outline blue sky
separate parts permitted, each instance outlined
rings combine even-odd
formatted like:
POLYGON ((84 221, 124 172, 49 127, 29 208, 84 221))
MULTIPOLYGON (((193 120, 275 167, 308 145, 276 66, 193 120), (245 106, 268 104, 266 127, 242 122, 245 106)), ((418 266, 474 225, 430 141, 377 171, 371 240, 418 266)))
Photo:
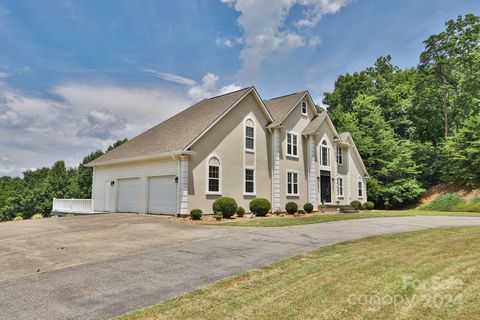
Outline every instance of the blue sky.
POLYGON ((325 91, 331 90, 337 75, 361 70, 373 63, 377 57, 390 54, 395 64, 401 67, 416 66, 423 41, 431 34, 440 32, 447 20, 466 13, 479 14, 480 8, 478 1, 457 0, 402 1, 386 0, 261 0, 149 1, 145 0, 13 1, 0 0, 0 175, 18 175, 25 169, 51 165, 56 159, 63 159, 71 166, 76 165, 89 150, 103 148, 118 138, 131 137, 174 114, 200 99, 246 86, 255 85, 264 99, 308 88, 319 104, 325 91))

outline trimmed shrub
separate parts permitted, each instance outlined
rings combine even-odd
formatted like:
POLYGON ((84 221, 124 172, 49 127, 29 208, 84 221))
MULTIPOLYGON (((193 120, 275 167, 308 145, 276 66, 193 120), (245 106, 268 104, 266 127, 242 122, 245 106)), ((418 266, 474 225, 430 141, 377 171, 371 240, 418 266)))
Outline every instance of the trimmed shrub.
POLYGON ((305 211, 301 209, 300 209, 296 212, 299 214, 305 214, 305 211))
POLYGON ((245 212, 244 208, 239 206, 236 212, 236 215, 239 217, 243 217, 245 213, 245 212))
POLYGON ((36 213, 38 214, 34 214, 31 218, 33 220, 42 219, 44 218, 42 214, 36 213))
POLYGON ((13 220, 13 221, 17 221, 24 220, 22 216, 18 215, 20 216, 16 216, 13 220))
POLYGON ((313 210, 313 204, 309 203, 305 203, 303 207, 304 211, 307 213, 311 213, 313 210))
POLYGON ((192 219, 193 220, 201 220, 201 218, 203 213, 201 209, 193 209, 190 211, 190 215, 192 219))
POLYGON ((257 216, 265 216, 269 212, 271 208, 271 204, 269 200, 264 198, 256 198, 251 201, 249 205, 250 211, 254 213, 257 216))
POLYGON ((362 208, 368 210, 372 210, 374 207, 374 203, 370 201, 365 202, 362 206, 362 208))
POLYGON ((229 197, 221 197, 217 199, 214 202, 212 207, 215 214, 220 214, 220 212, 224 219, 225 218, 229 218, 233 216, 236 212, 238 208, 238 206, 236 202, 233 198, 229 197))
POLYGON ((353 208, 358 210, 362 208, 362 206, 361 202, 357 200, 353 200, 350 204, 353 208))
POLYGON ((294 202, 288 202, 285 207, 285 211, 286 210, 288 214, 293 214, 297 212, 298 210, 298 205, 294 202))
POLYGON ((457 193, 447 193, 435 199, 429 203, 420 207, 420 209, 424 210, 447 211, 460 211, 465 205, 465 200, 457 193))

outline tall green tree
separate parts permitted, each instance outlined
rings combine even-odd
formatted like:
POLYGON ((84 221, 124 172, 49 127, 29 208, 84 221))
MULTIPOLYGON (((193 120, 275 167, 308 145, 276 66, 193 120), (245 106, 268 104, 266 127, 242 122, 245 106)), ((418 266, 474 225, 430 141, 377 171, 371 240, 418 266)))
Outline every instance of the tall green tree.
POLYGON ((443 161, 444 167, 443 175, 445 180, 451 182, 455 182, 466 186, 475 187, 480 186, 480 114, 467 119, 464 124, 455 134, 448 138, 445 144, 444 149, 443 161))

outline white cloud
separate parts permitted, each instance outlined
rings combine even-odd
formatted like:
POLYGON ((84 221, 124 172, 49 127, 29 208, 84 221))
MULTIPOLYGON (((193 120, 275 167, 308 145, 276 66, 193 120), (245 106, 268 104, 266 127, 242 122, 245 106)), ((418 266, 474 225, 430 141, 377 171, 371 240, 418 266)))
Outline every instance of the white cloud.
POLYGON ((229 84, 218 88, 219 76, 212 73, 206 73, 200 82, 172 74, 163 73, 162 79, 177 84, 176 86, 163 86, 156 88, 125 87, 108 84, 82 83, 66 83, 53 88, 52 92, 57 98, 46 98, 29 95, 10 88, 0 88, 0 174, 19 175, 26 168, 51 166, 55 160, 64 159, 69 166, 76 166, 83 156, 95 149, 104 149, 114 141, 125 137, 131 138, 179 112, 200 99, 237 90, 240 86, 229 84))
POLYGON ((243 65, 239 75, 243 81, 249 82, 253 81, 257 77, 261 64, 270 56, 277 51, 293 49, 306 45, 315 46, 319 44, 319 39, 314 37, 306 41, 303 29, 307 27, 311 28, 317 25, 323 15, 335 13, 348 4, 353 0, 266 0, 262 1, 250 0, 221 0, 221 2, 235 9, 240 15, 237 22, 243 30, 244 34, 243 38, 244 46, 240 54, 243 65), (304 6, 303 17, 295 23, 297 29, 289 31, 285 24, 291 8, 296 5, 304 6))
POLYGON ((10 74, 6 72, 0 72, 0 78, 6 78, 10 76, 10 74))
POLYGON ((235 45, 233 41, 229 38, 217 37, 215 41, 216 44, 220 46, 224 46, 228 48, 234 48, 235 45))
POLYGON ((190 86, 194 86, 196 83, 196 81, 188 78, 173 74, 169 73, 159 72, 155 70, 151 69, 144 69, 143 71, 161 79, 168 81, 174 82, 180 84, 190 86))
POLYGON ((315 47, 319 45, 321 42, 321 38, 318 36, 314 36, 310 37, 308 41, 308 45, 311 47, 315 47))

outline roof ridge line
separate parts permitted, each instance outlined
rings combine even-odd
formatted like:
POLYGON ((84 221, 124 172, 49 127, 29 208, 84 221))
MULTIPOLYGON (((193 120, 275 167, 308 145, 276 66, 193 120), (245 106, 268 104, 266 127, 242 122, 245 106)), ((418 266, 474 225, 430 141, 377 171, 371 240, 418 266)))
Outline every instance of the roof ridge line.
POLYGON ((234 91, 229 92, 219 95, 213 97, 207 98, 207 100, 211 100, 214 99, 227 95, 234 93, 236 93, 247 89, 251 89, 253 87, 251 86, 247 86, 249 87, 245 87, 234 91))

